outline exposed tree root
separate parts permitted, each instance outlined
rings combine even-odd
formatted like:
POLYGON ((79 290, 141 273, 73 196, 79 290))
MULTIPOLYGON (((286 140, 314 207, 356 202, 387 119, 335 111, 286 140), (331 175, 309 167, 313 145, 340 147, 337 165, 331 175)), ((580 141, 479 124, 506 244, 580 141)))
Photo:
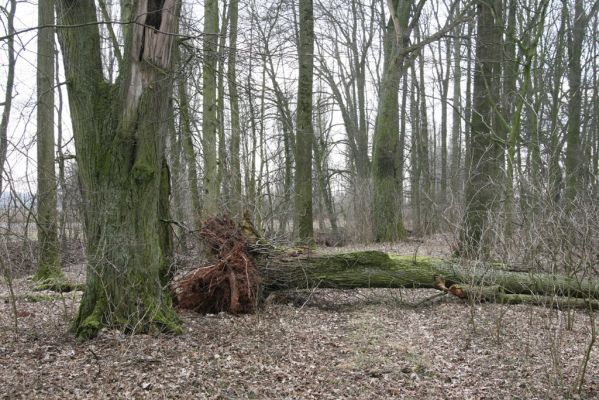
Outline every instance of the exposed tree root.
POLYGON ((254 259, 250 256, 248 242, 235 223, 228 217, 210 219, 204 223, 199 235, 210 248, 216 258, 208 264, 200 267, 173 284, 173 290, 175 298, 175 305, 179 308, 192 310, 204 313, 214 313, 225 311, 233 314, 254 312, 257 304, 257 296, 260 280, 254 259))

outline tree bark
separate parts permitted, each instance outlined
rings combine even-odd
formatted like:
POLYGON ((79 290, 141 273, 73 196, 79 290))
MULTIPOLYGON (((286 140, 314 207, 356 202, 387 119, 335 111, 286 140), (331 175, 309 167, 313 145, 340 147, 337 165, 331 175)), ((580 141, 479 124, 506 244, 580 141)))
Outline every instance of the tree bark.
POLYGON ((221 25, 218 33, 217 62, 217 96, 216 100, 217 108, 217 126, 218 148, 217 177, 217 184, 219 191, 217 196, 221 210, 230 213, 229 195, 230 191, 230 181, 227 152, 225 125, 225 95, 224 91, 225 71, 224 67, 226 59, 226 41, 228 33, 229 20, 227 0, 223 0, 222 6, 221 25))
POLYGON ((561 102, 560 95, 560 89, 562 85, 562 79, 564 72, 563 62, 566 44, 566 29, 568 14, 565 2, 561 12, 560 23, 557 34, 557 39, 553 64, 552 69, 549 96, 551 100, 550 113, 550 137, 548 147, 548 200, 557 204, 561 198, 562 180, 562 168, 560 165, 561 152, 560 133, 559 125, 560 109, 561 102))
POLYGON ((409 40, 407 32, 409 13, 409 2, 391 1, 388 4, 391 17, 385 32, 385 64, 383 77, 379 91, 379 103, 373 138, 372 174, 373 178, 373 228, 375 240, 380 242, 398 240, 406 236, 400 209, 396 206, 398 199, 399 178, 397 174, 396 163, 398 152, 404 149, 398 149, 399 127, 398 95, 400 78, 403 74, 404 60, 401 50, 409 40))
POLYGON ((4 101, 2 102, 3 108, 2 116, 0 120, 0 196, 3 192, 4 165, 6 160, 8 143, 8 126, 12 105, 13 92, 14 84, 15 66, 16 61, 15 57, 14 40, 14 21, 17 4, 16 0, 10 0, 10 8, 7 17, 7 32, 9 36, 7 39, 7 72, 4 101))
POLYGON ((365 288, 431 288, 440 289, 470 285, 478 287, 491 287, 495 286, 505 294, 561 296, 586 299, 599 299, 599 281, 539 273, 517 272, 501 269, 493 265, 473 262, 465 264, 456 261, 425 257, 404 256, 389 254, 377 251, 362 251, 336 254, 319 254, 297 255, 292 253, 258 258, 257 265, 265 292, 289 289, 335 288, 340 289, 365 288))
MULTIPOLYGON (((37 53, 37 200, 37 230, 39 249, 39 254, 37 270, 35 278, 43 284, 52 285, 52 281, 62 279, 58 230, 56 182, 54 159, 54 90, 53 86, 54 76, 54 28, 41 28, 38 34, 37 53)), ((40 26, 54 25, 54 0, 47 0, 38 3, 38 21, 40 26)))
POLYGON ((84 205, 84 223, 87 242, 87 268, 86 289, 73 327, 79 338, 93 337, 105 324, 132 332, 180 331, 178 320, 171 306, 171 296, 164 288, 168 230, 164 221, 166 203, 164 197, 168 195, 164 165, 164 150, 168 127, 168 103, 171 95, 173 46, 178 26, 179 1, 166 0, 157 5, 154 1, 140 0, 133 2, 130 17, 138 23, 131 24, 125 35, 124 67, 116 84, 107 83, 103 78, 99 31, 96 23, 96 8, 93 0, 57 0, 58 25, 81 26, 75 29, 62 29, 59 36, 63 53, 78 164, 79 177, 84 205))
POLYGON ((458 202, 460 198, 461 190, 460 169, 461 163, 461 132, 462 126, 461 122, 462 114, 462 95, 461 82, 462 78, 461 59, 461 40, 460 36, 462 31, 461 27, 457 27, 455 31, 455 38, 453 42, 454 69, 453 82, 453 101, 451 147, 450 185, 452 198, 452 222, 454 222, 455 208, 454 204, 458 202))
POLYGON ((294 230, 297 234, 300 241, 307 243, 314 241, 312 196, 312 149, 313 145, 312 106, 314 36, 314 21, 312 0, 300 0, 299 5, 300 15, 298 95, 297 117, 295 187, 295 207, 294 230))
POLYGON ((237 46, 238 14, 239 0, 231 0, 229 7, 230 29, 228 64, 228 87, 230 99, 231 119, 230 159, 231 191, 231 214, 235 216, 241 215, 243 206, 242 199, 242 193, 240 159, 240 145, 241 131, 239 107, 239 98, 237 84, 236 64, 237 46))
POLYGON ((179 105, 179 127, 182 137, 182 144, 185 156, 188 183, 190 188, 193 220, 196 229, 199 227, 202 213, 202 209, 199 194, 199 190, 196 153, 194 148, 193 137, 191 126, 191 116, 189 100, 183 74, 176 77, 179 105))
POLYGON ((501 168, 500 162, 503 158, 503 147, 497 135, 497 105, 499 104, 501 44, 501 0, 485 1, 480 0, 477 5, 478 11, 476 58, 474 80, 473 107, 469 148, 469 175, 466 183, 465 198, 466 208, 461 236, 460 253, 469 257, 485 256, 488 251, 489 230, 487 226, 487 221, 490 212, 496 209, 499 203, 498 186, 501 168))
POLYGON ((206 0, 204 6, 204 33, 205 37, 203 43, 203 112, 202 139, 204 164, 203 189, 204 193, 203 206, 203 214, 207 216, 216 215, 219 208, 219 189, 217 155, 217 128, 218 124, 217 115, 217 67, 218 35, 219 27, 218 0, 206 0))

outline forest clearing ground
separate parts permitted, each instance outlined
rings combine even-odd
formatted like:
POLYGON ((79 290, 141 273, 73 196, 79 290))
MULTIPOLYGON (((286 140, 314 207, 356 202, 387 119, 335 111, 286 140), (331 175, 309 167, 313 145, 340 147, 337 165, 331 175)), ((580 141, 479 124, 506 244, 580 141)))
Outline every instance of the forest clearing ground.
MULTIPOLYGON (((356 398, 365 399, 409 398, 426 399, 501 399, 506 398, 549 399, 569 397, 589 341, 591 328, 588 315, 579 311, 570 314, 574 321, 572 330, 566 330, 567 313, 531 306, 504 306, 497 304, 475 304, 449 299, 418 307, 409 306, 438 292, 432 290, 411 290, 361 289, 349 291, 320 290, 313 293, 309 302, 300 307, 289 304, 269 304, 257 314, 240 316, 181 313, 186 332, 179 336, 128 335, 104 329, 96 340, 80 343, 66 332, 80 300, 80 292, 60 294, 30 291, 31 283, 24 277, 14 281, 19 313, 19 336, 14 336, 11 306, 5 281, 0 289, 0 398, 47 399, 84 398, 141 398, 274 399, 285 398, 318 399, 356 398)), ((367 248, 411 254, 443 256, 448 251, 439 237, 423 241, 367 248)), ((599 352, 596 345, 591 354, 581 398, 599 398, 599 352)), ((83 281, 82 265, 68 267, 66 273, 70 278, 83 281)))

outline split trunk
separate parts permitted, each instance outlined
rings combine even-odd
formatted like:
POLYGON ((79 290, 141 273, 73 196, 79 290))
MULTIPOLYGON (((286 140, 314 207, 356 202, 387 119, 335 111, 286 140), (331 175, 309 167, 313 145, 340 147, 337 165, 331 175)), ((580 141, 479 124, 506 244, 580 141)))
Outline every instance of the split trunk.
POLYGON ((167 170, 164 161, 165 139, 168 127, 168 106, 171 90, 172 51, 174 35, 177 31, 178 1, 164 0, 157 9, 156 2, 145 0, 133 1, 131 20, 137 22, 124 27, 125 51, 119 77, 115 83, 104 80, 98 27, 94 0, 58 0, 57 5, 59 25, 79 27, 59 30, 59 36, 63 53, 77 157, 79 178, 83 201, 88 264, 85 292, 74 327, 78 336, 84 338, 94 336, 104 324, 135 332, 179 330, 177 318, 171 306, 171 297, 165 289, 169 236, 165 203, 169 191, 167 170))

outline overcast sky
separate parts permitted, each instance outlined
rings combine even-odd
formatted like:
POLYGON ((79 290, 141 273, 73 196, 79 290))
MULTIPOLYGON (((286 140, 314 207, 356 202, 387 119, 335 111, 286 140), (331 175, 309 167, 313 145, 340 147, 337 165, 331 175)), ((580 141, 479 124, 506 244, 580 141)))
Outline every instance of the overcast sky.
MULTIPOLYGON (((35 191, 36 167, 36 145, 35 141, 36 123, 36 71, 37 31, 33 31, 19 34, 15 37, 16 64, 15 69, 15 81, 13 91, 13 101, 8 133, 8 155, 5 167, 4 182, 8 177, 12 181, 17 191, 35 191)), ((18 1, 15 19, 15 31, 37 26, 37 2, 23 1, 18 1)), ((6 87, 7 63, 7 42, 0 42, 0 98, 4 99, 6 87)), ((70 120, 68 116, 68 107, 66 93, 62 87, 63 93, 63 135, 66 135, 65 142, 71 138, 70 120)), ((0 35, 6 35, 6 16, 2 15, 0 27, 0 35)), ((0 0, 3 6, 7 6, 7 0, 0 0)), ((56 91, 56 98, 55 105, 58 106, 58 91, 56 91)), ((55 125, 59 120, 55 116, 55 125)))

